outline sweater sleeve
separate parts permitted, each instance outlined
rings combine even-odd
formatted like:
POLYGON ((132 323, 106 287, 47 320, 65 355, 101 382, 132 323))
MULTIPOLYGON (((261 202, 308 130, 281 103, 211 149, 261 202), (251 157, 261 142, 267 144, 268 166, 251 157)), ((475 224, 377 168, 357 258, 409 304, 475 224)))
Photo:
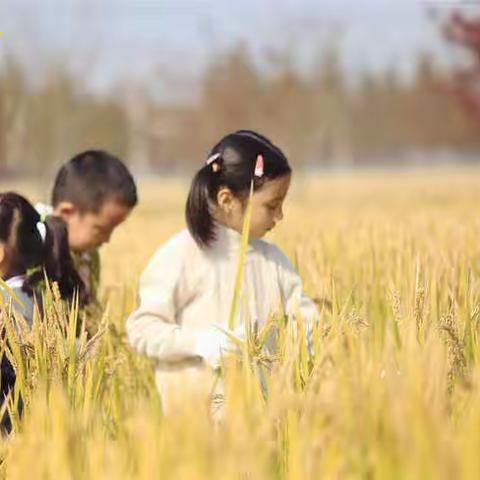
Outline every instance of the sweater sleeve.
POLYGON ((139 304, 137 310, 127 319, 126 328, 129 342, 133 348, 143 355, 167 362, 171 362, 195 356, 195 343, 196 332, 181 325, 176 320, 178 311, 190 300, 193 294, 191 285, 186 281, 185 268, 188 263, 192 269, 191 258, 187 258, 189 251, 185 237, 180 235, 169 241, 156 252, 141 276, 139 284, 139 304))
POLYGON ((287 257, 278 248, 273 246, 273 253, 277 266, 278 275, 280 284, 280 291, 285 314, 289 320, 296 318, 300 318, 306 337, 308 352, 313 355, 313 332, 315 324, 319 321, 320 317, 319 311, 312 299, 305 294, 302 281, 299 274, 287 257))
POLYGON ((275 260, 277 266, 282 302, 286 315, 290 318, 300 315, 305 325, 313 326, 313 323, 319 320, 320 314, 314 302, 304 291, 302 281, 299 274, 285 254, 276 247, 272 245, 272 254, 275 260))

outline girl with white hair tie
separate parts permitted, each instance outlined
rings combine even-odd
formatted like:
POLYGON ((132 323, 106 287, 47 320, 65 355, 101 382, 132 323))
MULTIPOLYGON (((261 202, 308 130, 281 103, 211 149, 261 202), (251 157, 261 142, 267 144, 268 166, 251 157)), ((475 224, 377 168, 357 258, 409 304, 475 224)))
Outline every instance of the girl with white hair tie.
MULTIPOLYGON (((69 250, 66 224, 59 218, 50 216, 43 219, 31 204, 22 196, 12 192, 0 193, 0 336, 5 336, 4 325, 5 315, 20 314, 31 327, 35 303, 41 301, 41 286, 45 279, 57 284, 61 297, 66 300, 72 299, 77 291, 80 304, 87 302, 85 286, 75 268, 69 250)), ((15 371, 4 353, 1 360, 0 405, 15 386, 15 371)), ((7 433, 11 430, 11 421, 7 413, 0 421, 0 429, 7 433)))

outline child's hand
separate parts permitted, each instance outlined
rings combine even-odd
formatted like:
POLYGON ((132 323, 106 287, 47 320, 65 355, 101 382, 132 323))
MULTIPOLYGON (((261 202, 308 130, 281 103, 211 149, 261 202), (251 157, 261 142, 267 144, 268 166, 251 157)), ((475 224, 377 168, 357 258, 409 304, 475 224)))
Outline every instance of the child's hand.
POLYGON ((222 356, 237 349, 239 343, 243 342, 243 327, 234 331, 228 330, 216 325, 213 325, 205 330, 198 332, 195 349, 195 353, 201 357, 214 369, 218 367, 222 356))

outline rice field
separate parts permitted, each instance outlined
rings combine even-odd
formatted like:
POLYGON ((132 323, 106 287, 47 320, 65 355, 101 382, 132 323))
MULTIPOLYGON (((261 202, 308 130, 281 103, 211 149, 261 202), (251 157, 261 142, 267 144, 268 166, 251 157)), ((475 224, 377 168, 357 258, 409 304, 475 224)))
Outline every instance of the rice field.
MULTIPOLYGON (((323 313, 314 333, 314 358, 309 358, 304 340, 289 334, 295 326, 281 327, 278 352, 264 372, 268 393, 261 388, 259 371, 263 360, 257 355, 260 338, 251 338, 241 358, 227 359, 224 371, 226 393, 223 420, 211 422, 205 405, 186 406, 180 416, 162 417, 151 363, 131 352, 124 337, 124 321, 134 306, 137 277, 158 245, 183 226, 183 206, 188 182, 178 180, 141 182, 140 187, 141 205, 103 250, 103 314, 97 336, 75 348, 75 311, 68 311, 58 302, 53 288, 44 320, 35 322, 33 331, 9 329, 17 345, 13 353, 19 378, 19 391, 25 404, 24 417, 16 422, 14 434, 0 442, 0 476, 11 479, 85 479, 162 478, 188 480, 215 479, 478 479, 480 470, 480 363, 479 346, 480 292, 480 169, 461 169, 310 177, 296 176, 285 209, 285 220, 270 238, 288 253, 300 270, 307 292, 317 299, 323 313)), ((29 186, 34 201, 41 193, 29 186)))

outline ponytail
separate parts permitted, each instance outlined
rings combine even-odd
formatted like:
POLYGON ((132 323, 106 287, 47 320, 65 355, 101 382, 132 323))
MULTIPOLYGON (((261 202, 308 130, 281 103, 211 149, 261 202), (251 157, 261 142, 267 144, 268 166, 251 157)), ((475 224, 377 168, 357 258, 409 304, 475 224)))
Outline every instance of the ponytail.
POLYGON ((80 307, 82 307, 89 303, 90 299, 85 285, 76 269, 71 256, 68 241, 68 233, 66 224, 61 218, 53 216, 47 216, 44 222, 46 229, 46 235, 42 247, 42 263, 43 269, 35 268, 25 281, 24 289, 34 291, 44 279, 45 274, 49 282, 56 282, 62 298, 71 301, 77 292, 80 307))
POLYGON ((188 228, 198 245, 202 247, 207 247, 215 238, 215 225, 210 206, 213 194, 214 173, 208 164, 197 172, 192 181, 186 204, 186 220, 188 228))

